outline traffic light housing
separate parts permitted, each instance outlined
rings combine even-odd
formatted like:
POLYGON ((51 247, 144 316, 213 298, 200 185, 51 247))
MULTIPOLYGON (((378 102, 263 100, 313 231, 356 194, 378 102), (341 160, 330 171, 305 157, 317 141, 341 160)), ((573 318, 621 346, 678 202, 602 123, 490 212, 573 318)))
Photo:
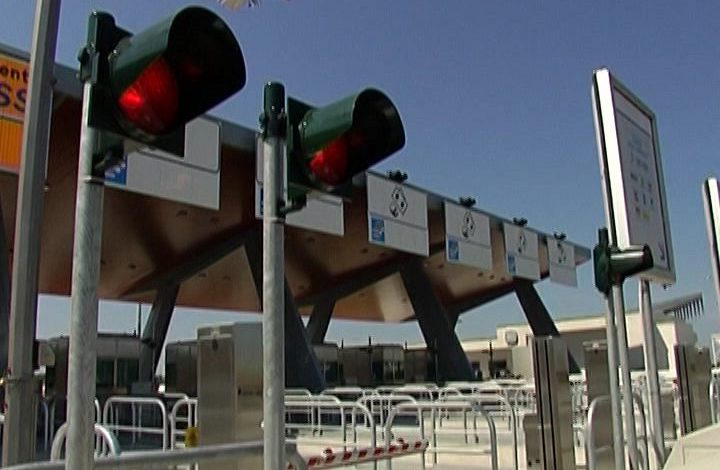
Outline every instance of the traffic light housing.
POLYGON ((289 195, 303 194, 313 189, 346 197, 350 195, 350 183, 354 175, 362 172, 401 149, 405 144, 405 132, 398 110, 385 94, 375 89, 366 89, 323 107, 314 107, 291 97, 287 101, 288 132, 287 137, 287 174, 289 195))
POLYGON ((93 13, 90 18, 88 44, 80 53, 81 78, 92 83, 88 121, 88 125, 115 135, 104 141, 122 142, 122 138, 128 138, 182 156, 184 146, 184 124, 203 114, 241 89, 247 80, 243 54, 231 30, 219 16, 209 10, 198 7, 188 7, 135 35, 116 26, 114 18, 108 13, 93 13))
POLYGON ((648 245, 638 246, 630 246, 622 250, 615 246, 609 245, 607 229, 601 229, 599 233, 599 243, 594 247, 593 254, 595 281, 595 286, 601 293, 608 295, 613 285, 621 285, 626 278, 649 269, 653 267, 653 259, 651 250, 648 245))

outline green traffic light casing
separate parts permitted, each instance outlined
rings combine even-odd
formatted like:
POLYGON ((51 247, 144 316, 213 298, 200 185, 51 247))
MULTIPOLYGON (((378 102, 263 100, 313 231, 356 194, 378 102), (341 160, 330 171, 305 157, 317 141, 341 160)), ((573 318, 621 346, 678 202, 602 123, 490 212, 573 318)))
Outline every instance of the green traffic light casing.
POLYGON ((405 132, 398 110, 389 98, 377 89, 366 89, 323 107, 314 107, 291 97, 287 99, 288 132, 287 137, 287 176, 289 196, 305 194, 312 189, 349 198, 351 194, 351 182, 353 177, 400 150, 405 144, 405 132), (362 136, 362 147, 349 152, 346 172, 340 181, 334 184, 328 184, 318 180, 308 166, 314 153, 324 148, 344 135, 353 134, 362 136))
POLYGON ((91 15, 88 45, 93 45, 98 58, 93 61, 91 74, 93 82, 89 123, 93 127, 135 140, 179 155, 183 154, 185 124, 209 110, 244 87, 246 80, 246 69, 241 49, 231 30, 215 13, 201 7, 189 7, 139 33, 134 35, 116 26, 113 17, 105 12, 91 15), (163 59, 173 73, 177 86, 177 110, 173 119, 161 133, 147 132, 130 122, 118 108, 118 97, 157 59, 163 59))
POLYGON ((605 295, 609 293, 612 286, 621 285, 626 278, 652 268, 654 264, 651 250, 648 245, 638 246, 630 246, 621 250, 615 246, 610 246, 608 242, 607 231, 604 229, 600 231, 599 242, 594 248, 593 255, 595 282, 596 288, 605 295))

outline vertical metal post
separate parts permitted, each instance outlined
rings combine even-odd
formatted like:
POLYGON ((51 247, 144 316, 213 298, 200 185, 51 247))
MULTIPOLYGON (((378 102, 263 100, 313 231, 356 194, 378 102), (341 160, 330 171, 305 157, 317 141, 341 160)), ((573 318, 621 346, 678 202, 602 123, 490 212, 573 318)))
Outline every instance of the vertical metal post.
POLYGON ((72 275, 67 412, 68 428, 66 446, 66 468, 74 470, 89 470, 94 468, 93 456, 94 434, 94 401, 96 389, 96 353, 98 314, 98 302, 97 289, 100 273, 104 188, 102 180, 93 177, 93 154, 97 145, 98 131, 88 125, 91 83, 84 84, 76 205, 72 275))
POLYGON ((612 291, 616 323, 618 355, 620 363, 622 378, 621 389, 624 408, 625 427, 625 431, 627 435, 628 452, 631 469, 639 470, 639 462, 636 429, 635 424, 631 377, 628 350, 628 342, 626 328, 623 286, 612 286, 612 291))
POLYGON ((703 185, 703 197, 706 221, 706 225, 710 250, 711 265, 713 272, 713 278, 717 304, 720 309, 720 251, 719 247, 720 241, 720 191, 717 178, 708 178, 703 185))
MULTIPOLYGON (((11 290, 10 273, 11 268, 9 255, 10 251, 9 241, 6 236, 2 204, 2 198, 0 195, 0 378, 4 378, 7 371, 9 338, 8 332, 10 317, 11 290)), ((0 412, 4 412, 5 397, 4 394, 4 388, 0 387, 0 412)), ((2 442, 0 439, 0 446, 2 442)))
POLYGON ((285 217, 281 210, 283 190, 283 173, 286 128, 285 113, 285 96, 284 87, 278 83, 271 82, 266 85, 264 91, 264 111, 261 119, 263 126, 263 157, 264 163, 263 194, 263 386, 264 470, 277 470, 286 466, 285 453, 284 404, 285 371, 284 360, 284 227, 285 217))
POLYGON ((617 392, 619 388, 618 361, 617 334, 615 322, 614 293, 611 289, 607 297, 607 303, 606 332, 609 374, 609 379, 613 435, 613 440, 615 463, 615 470, 625 470, 624 444, 624 439, 622 419, 622 412, 619 393, 617 392))
POLYGON ((640 299, 639 303, 643 326, 644 336, 644 352, 650 421, 650 427, 652 434, 654 450, 657 458, 658 466, 662 466, 665 461, 665 448, 660 389, 658 374, 655 334, 650 287, 650 281, 640 279, 639 284, 640 299))
POLYGON ((23 133, 22 157, 20 171, 12 282, 9 334, 8 369, 6 399, 8 407, 4 425, 3 462, 4 466, 34 460, 35 428, 38 395, 34 389, 32 360, 36 326, 37 291, 42 213, 44 198, 44 187, 52 105, 52 77, 55 58, 60 7, 60 0, 37 0, 31 56, 28 100, 23 133))

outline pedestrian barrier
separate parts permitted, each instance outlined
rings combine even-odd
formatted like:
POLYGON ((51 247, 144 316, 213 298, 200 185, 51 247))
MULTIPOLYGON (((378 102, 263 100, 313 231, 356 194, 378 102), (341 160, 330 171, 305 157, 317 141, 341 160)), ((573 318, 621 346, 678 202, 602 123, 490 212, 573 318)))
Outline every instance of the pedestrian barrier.
MULTIPOLYGON (((358 426, 358 413, 363 417, 363 425, 369 429, 369 443, 371 447, 376 447, 376 430, 373 416, 369 409, 365 406, 356 402, 340 401, 327 400, 285 400, 286 416, 294 410, 299 410, 302 412, 310 411, 316 413, 318 420, 316 424, 319 429, 338 429, 341 434, 341 439, 340 443, 346 451, 348 447, 348 427, 347 418, 350 417, 350 427, 352 431, 352 443, 355 447, 358 442, 357 424, 358 426), (323 416, 339 416, 339 425, 323 423, 323 416)), ((286 423, 286 429, 291 428, 298 428, 297 424, 290 422, 286 423)))
MULTIPOLYGON (((96 423, 94 426, 94 432, 98 439, 96 439, 95 452, 95 457, 101 457, 109 455, 116 456, 121 454, 120 446, 115 436, 105 427, 96 423)), ((56 461, 60 459, 62 455, 66 438, 68 423, 66 422, 60 426, 57 431, 51 447, 50 460, 56 461)))
POLYGON ((184 441, 185 433, 187 428, 196 426, 198 421, 197 416, 197 412, 198 402, 196 398, 186 398, 179 398, 173 405, 169 418, 170 423, 170 448, 173 449, 177 447, 178 440, 184 441), (178 428, 178 423, 183 423, 185 428, 178 428), (185 414, 180 413, 184 410, 185 414))
MULTIPOLYGON (((597 470, 597 454, 601 452, 608 452, 613 450, 612 445, 608 445, 599 447, 595 447, 595 417, 598 406, 602 403, 610 401, 610 395, 601 395, 592 400, 588 409, 588 414, 585 429, 584 428, 586 460, 588 470, 597 470)), ((643 470, 649 470, 649 435, 642 397, 638 394, 633 392, 633 403, 637 407, 640 417, 640 422, 643 431, 642 435, 637 436, 637 440, 643 443, 642 448, 638 449, 641 455, 641 462, 643 470)))
POLYGON ((711 414, 711 422, 714 424, 720 422, 720 378, 714 374, 710 382, 709 389, 710 406, 711 414))
POLYGON ((404 395, 391 393, 390 395, 367 395, 358 399, 356 402, 367 407, 375 419, 376 424, 383 433, 386 419, 394 405, 401 403, 416 403, 417 401, 415 397, 408 395, 404 395))
POLYGON ((514 389, 511 400, 512 405, 519 417, 523 416, 526 414, 537 412, 535 389, 534 385, 523 385, 525 386, 518 387, 514 389))
MULTIPOLYGON (((466 399, 462 401, 432 402, 401 403, 396 405, 389 414, 385 428, 385 445, 389 446, 393 436, 392 430, 397 416, 414 411, 421 413, 430 412, 432 427, 428 446, 423 454, 423 466, 425 461, 425 453, 433 453, 433 463, 437 464, 437 453, 453 453, 483 455, 487 453, 487 449, 482 449, 466 446, 460 447, 456 446, 438 447, 436 420, 437 412, 444 411, 465 412, 469 411, 480 414, 485 418, 488 428, 490 444, 490 460, 492 470, 498 470, 498 452, 496 428, 492 417, 483 408, 477 400, 466 399)), ((425 441, 425 427, 419 427, 420 439, 425 441)), ((392 470, 392 462, 387 460, 387 470, 392 470)))
MULTIPOLYGON (((518 445, 518 429, 519 422, 515 410, 506 396, 498 394, 472 394, 461 396, 447 396, 441 401, 446 402, 450 402, 471 400, 481 406, 489 416, 493 418, 497 416, 506 417, 509 424, 512 439, 513 457, 513 466, 514 470, 518 470, 519 466, 518 445), (502 403, 502 407, 493 409, 498 402, 502 403)), ((473 434, 475 438, 475 443, 479 443, 477 420, 478 415, 474 412, 473 417, 473 434)), ((465 430, 465 441, 468 442, 467 425, 467 413, 463 413, 464 426, 465 430)))
MULTIPOLYGON (((338 397, 329 395, 313 395, 309 396, 297 395, 285 395, 286 409, 285 417, 286 423, 286 431, 299 431, 305 429, 310 430, 313 435, 317 434, 322 436, 323 430, 323 416, 328 417, 337 416, 339 421, 340 413, 335 414, 333 411, 326 409, 309 406, 303 409, 298 409, 294 406, 288 410, 287 403, 292 402, 330 403, 337 404, 342 403, 338 397), (302 416, 305 418, 305 422, 297 421, 295 418, 302 416)), ((331 419, 325 422, 325 424, 333 427, 331 419)))
MULTIPOLYGON (((55 437, 56 431, 55 426, 56 408, 57 402, 55 397, 49 399, 44 398, 41 404, 43 412, 43 422, 44 426, 43 433, 43 446, 44 450, 48 450, 55 437)), ((95 418, 95 423, 99 423, 101 418, 99 401, 95 398, 94 402, 95 418)), ((100 437, 96 435, 96 440, 99 441, 100 437)), ((0 431, 2 428, 0 421, 0 431)))
POLYGON ((601 452, 607 452, 613 449, 612 445, 608 445, 596 447, 594 438, 595 432, 595 417, 597 408, 601 403, 610 402, 610 395, 603 395, 597 397, 591 401, 588 411, 586 423, 584 432, 585 436, 585 449, 587 470, 597 470, 597 454, 601 452))
POLYGON ((102 421, 103 426, 117 434, 123 432, 133 433, 133 441, 144 433, 158 435, 162 435, 162 449, 169 449, 168 422, 167 411, 164 402, 158 398, 144 397, 118 396, 111 396, 106 401, 103 408, 102 421), (160 412, 161 418, 161 422, 160 426, 143 426, 143 407, 157 408, 160 412), (115 412, 118 405, 122 405, 129 406, 131 411, 131 425, 120 424, 119 419, 119 413, 115 412))
POLYGON ((353 401, 363 396, 377 394, 377 391, 373 389, 368 389, 357 387, 335 387, 329 388, 321 392, 321 395, 329 395, 334 396, 346 401, 353 401))

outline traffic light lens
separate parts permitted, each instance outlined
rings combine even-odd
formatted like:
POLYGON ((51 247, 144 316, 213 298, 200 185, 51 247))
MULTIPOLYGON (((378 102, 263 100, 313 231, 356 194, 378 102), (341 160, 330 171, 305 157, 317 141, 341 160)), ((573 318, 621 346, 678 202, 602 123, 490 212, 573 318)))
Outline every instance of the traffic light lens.
POLYGON ((347 173, 349 156, 349 139, 344 134, 322 149, 314 153, 309 163, 309 168, 316 179, 327 185, 337 185, 345 179, 347 173))
POLYGON ((127 120, 140 129, 151 134, 161 134, 172 128, 178 116, 179 104, 179 89, 173 71, 163 58, 159 57, 148 66, 120 95, 118 102, 119 107, 127 120))

